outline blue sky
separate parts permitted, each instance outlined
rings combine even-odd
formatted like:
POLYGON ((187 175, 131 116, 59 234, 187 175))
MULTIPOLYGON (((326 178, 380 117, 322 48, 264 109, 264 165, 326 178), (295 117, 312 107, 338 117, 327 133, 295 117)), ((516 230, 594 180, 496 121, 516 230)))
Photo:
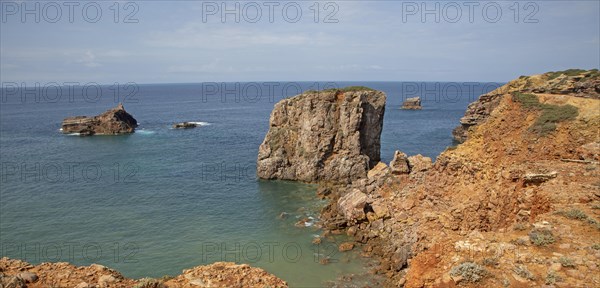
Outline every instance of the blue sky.
POLYGON ((119 1, 97 1, 83 9, 87 2, 74 1, 72 20, 65 2, 27 2, 2 0, 0 30, 0 80, 6 82, 46 83, 50 82, 143 83, 181 83, 217 81, 507 81, 523 75, 570 68, 598 68, 600 64, 600 1, 553 1, 519 2, 518 9, 513 2, 493 1, 468 2, 456 1, 300 1, 293 2, 203 1, 119 1), (234 12, 222 16, 222 4, 234 12), (36 11, 26 15, 23 8, 36 11), (423 15, 425 9, 438 11, 423 15), (235 14, 239 16, 240 22, 234 21, 235 14), (95 14, 98 6, 103 14, 95 14), (38 12, 39 24, 34 20, 38 12), (124 23, 128 19, 138 23, 124 23))

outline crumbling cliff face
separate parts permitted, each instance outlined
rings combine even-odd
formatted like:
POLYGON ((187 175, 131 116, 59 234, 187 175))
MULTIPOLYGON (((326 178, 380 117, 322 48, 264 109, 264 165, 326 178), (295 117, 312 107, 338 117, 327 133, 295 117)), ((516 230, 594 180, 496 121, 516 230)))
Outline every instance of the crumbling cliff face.
POLYGON ((538 75, 526 76, 522 76, 493 91, 483 95, 476 101, 470 104, 467 109, 464 116, 460 120, 460 125, 453 130, 453 136, 455 140, 461 143, 466 141, 469 128, 481 123, 486 120, 498 105, 502 96, 513 92, 564 95, 595 99, 600 99, 600 72, 597 70, 586 70, 573 69, 565 71, 551 72, 538 75))
POLYGON ((350 183, 354 180, 367 177, 367 173, 380 159, 380 137, 383 125, 386 95, 382 92, 363 87, 350 87, 342 90, 310 91, 276 103, 270 118, 270 128, 258 151, 257 170, 258 178, 269 179, 296 180, 306 182, 350 183))
MULTIPOLYGON (((600 199, 600 100, 595 95, 544 93, 537 93, 511 82, 494 92, 496 104, 486 117, 470 128, 465 142, 442 153, 433 164, 427 159, 398 152, 389 167, 382 163, 369 172, 369 177, 335 189, 330 194, 333 202, 322 211, 324 235, 346 233, 354 238, 356 247, 366 255, 381 260, 376 272, 389 277, 388 287, 482 287, 527 287, 547 285, 566 286, 600 286, 600 199), (539 131, 531 127, 549 123, 552 129, 539 131), (575 109, 577 113, 563 113, 575 109)), ((546 80, 535 85, 548 88, 554 80, 546 80)), ((599 75, 586 80, 591 84, 600 79, 599 75)), ((537 75, 526 78, 539 79, 548 77, 537 75)))

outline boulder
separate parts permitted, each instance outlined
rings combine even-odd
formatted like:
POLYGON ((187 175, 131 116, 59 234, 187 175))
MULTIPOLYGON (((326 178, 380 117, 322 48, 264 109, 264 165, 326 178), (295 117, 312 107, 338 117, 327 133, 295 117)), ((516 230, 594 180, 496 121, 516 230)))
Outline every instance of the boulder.
POLYGON ((112 135, 133 133, 137 125, 136 119, 126 112, 121 102, 117 107, 111 109, 99 115, 91 117, 85 116, 77 116, 65 118, 62 123, 62 132, 67 134, 76 133, 83 136, 96 135, 112 135))
POLYGON ((420 97, 414 97, 412 98, 408 98, 404 101, 402 106, 401 109, 408 110, 420 110, 422 109, 420 97))
POLYGON ((296 180, 311 183, 324 182, 348 184, 355 180, 366 177, 368 171, 380 161, 380 137, 382 129, 386 97, 385 93, 367 88, 358 89, 327 90, 319 92, 313 91, 283 100, 276 104, 271 114, 269 130, 259 148, 257 163, 257 174, 259 178, 268 179, 296 180))
POLYGON ((344 252, 352 250, 354 248, 354 244, 351 242, 344 242, 339 245, 338 249, 340 252, 344 252))
POLYGON ((420 154, 417 155, 408 157, 408 164, 410 168, 410 173, 417 172, 421 172, 429 170, 432 166, 432 159, 428 157, 425 157, 420 154))
POLYGON ((404 153, 400 151, 395 151, 393 160, 390 163, 390 167, 392 174, 409 174, 410 172, 410 168, 408 164, 408 156, 404 153))
POLYGON ((367 204, 367 195, 363 193, 358 189, 354 189, 347 193, 340 198, 337 203, 338 209, 342 214, 347 221, 352 222, 357 222, 361 220, 364 220, 366 216, 365 211, 365 207, 367 204))

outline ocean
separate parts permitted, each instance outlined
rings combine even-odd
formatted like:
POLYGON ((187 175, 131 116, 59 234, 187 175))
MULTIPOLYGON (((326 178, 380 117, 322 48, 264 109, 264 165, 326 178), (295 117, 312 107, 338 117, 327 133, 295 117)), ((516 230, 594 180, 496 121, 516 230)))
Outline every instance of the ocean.
POLYGON ((384 91, 388 95, 382 137, 381 160, 389 164, 396 149, 411 155, 420 154, 434 158, 449 146, 455 145, 450 131, 458 125, 467 105, 480 95, 499 87, 502 83, 453 82, 248 82, 244 83, 144 84, 125 83, 101 86, 93 83, 76 85, 68 83, 40 84, 2 83, 0 108, 0 235, 1 255, 25 260, 32 263, 66 261, 78 265, 99 263, 118 270, 127 277, 136 278, 180 274, 181 270, 218 261, 233 261, 263 268, 288 282, 293 287, 318 287, 344 274, 366 274, 368 261, 360 257, 358 252, 338 253, 335 245, 345 240, 342 235, 317 247, 310 242, 321 232, 313 225, 324 202, 315 197, 316 186, 292 182, 258 180, 255 175, 257 151, 268 129, 269 116, 275 102, 304 90, 361 85, 384 91), (97 115, 120 103, 138 120, 139 126, 133 135, 83 137, 61 134, 60 124, 65 117, 79 115, 97 115), (404 98, 422 96, 423 111, 399 110, 404 98), (171 128, 172 123, 185 121, 198 122, 199 128, 178 130, 171 128), (295 224, 302 218, 310 221, 300 227, 295 224), (318 263, 325 257, 331 258, 328 265, 318 263))

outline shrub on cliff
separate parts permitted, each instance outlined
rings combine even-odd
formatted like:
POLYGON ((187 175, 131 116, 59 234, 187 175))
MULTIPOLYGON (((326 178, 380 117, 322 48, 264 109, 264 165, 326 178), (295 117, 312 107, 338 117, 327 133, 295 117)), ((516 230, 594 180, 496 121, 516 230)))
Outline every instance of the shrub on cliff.
POLYGON ((526 109, 534 111, 541 111, 540 115, 529 129, 530 131, 538 134, 544 136, 556 130, 556 124, 564 121, 576 119, 578 112, 577 107, 568 104, 559 106, 558 105, 546 104, 540 103, 536 95, 517 92, 513 94, 513 99, 521 104, 526 109))
POLYGON ((451 276, 461 276, 465 280, 469 282, 477 282, 479 281, 488 274, 487 270, 482 266, 472 262, 464 262, 459 265, 452 267, 450 273, 451 276))

